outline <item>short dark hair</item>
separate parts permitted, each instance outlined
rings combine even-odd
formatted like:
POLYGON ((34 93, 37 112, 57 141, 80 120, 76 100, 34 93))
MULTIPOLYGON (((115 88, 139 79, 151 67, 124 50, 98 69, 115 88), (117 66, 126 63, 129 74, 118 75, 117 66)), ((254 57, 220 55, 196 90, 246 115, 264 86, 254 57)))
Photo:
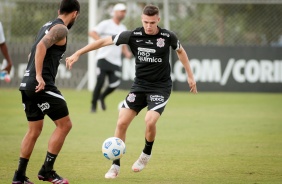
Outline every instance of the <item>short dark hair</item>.
POLYGON ((146 5, 143 10, 143 14, 149 16, 159 15, 159 8, 157 6, 150 4, 151 5, 146 5))
POLYGON ((80 12, 80 5, 78 1, 76 0, 62 0, 60 4, 60 9, 59 7, 60 14, 64 14, 74 12, 72 11, 76 11, 80 12))

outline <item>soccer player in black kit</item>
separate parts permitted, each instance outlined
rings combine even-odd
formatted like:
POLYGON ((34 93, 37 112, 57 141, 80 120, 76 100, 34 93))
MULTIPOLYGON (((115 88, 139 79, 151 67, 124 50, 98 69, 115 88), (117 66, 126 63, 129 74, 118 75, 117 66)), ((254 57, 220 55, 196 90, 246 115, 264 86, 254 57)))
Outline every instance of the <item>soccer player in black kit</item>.
POLYGON ((49 116, 54 122, 56 127, 49 140, 47 154, 44 163, 38 173, 38 179, 56 184, 68 184, 68 180, 59 176, 53 169, 54 162, 62 147, 65 139, 72 127, 72 123, 70 119, 67 105, 64 98, 55 85, 55 79, 59 65, 66 50, 68 29, 70 29, 74 23, 80 11, 80 3, 76 0, 62 0, 59 7, 58 18, 45 24, 40 30, 33 46, 32 46, 27 67, 22 81, 20 85, 20 89, 22 97, 22 101, 28 122, 28 130, 21 144, 20 155, 18 168, 15 173, 12 184, 33 184, 26 175, 26 168, 34 147, 43 127, 43 122, 45 114, 49 116))
MULTIPOLYGON (((151 157, 151 153, 156 134, 156 124, 164 109, 168 101, 171 92, 172 84, 170 75, 171 71, 169 60, 170 47, 176 51, 179 59, 182 63, 187 74, 187 80, 190 87, 190 92, 197 93, 197 88, 189 62, 188 56, 174 33, 168 30, 157 27, 160 20, 158 7, 151 5, 147 5, 144 9, 141 17, 143 26, 132 31, 126 31, 114 36, 101 39, 84 47, 76 52, 70 57, 66 58, 66 62, 67 68, 71 69, 72 65, 79 59, 79 56, 87 52, 112 44, 118 45, 123 44, 128 44, 135 58, 136 66, 136 77, 129 93, 126 98, 120 111, 114 136, 120 138, 125 142, 127 128, 136 115, 145 107, 147 106, 148 110, 145 117, 146 128, 145 135, 145 146, 140 156, 131 168, 135 172, 140 172, 146 165, 151 157)), ((118 176, 120 169, 120 160, 115 160, 109 170, 105 175, 105 178, 115 178, 118 176)))

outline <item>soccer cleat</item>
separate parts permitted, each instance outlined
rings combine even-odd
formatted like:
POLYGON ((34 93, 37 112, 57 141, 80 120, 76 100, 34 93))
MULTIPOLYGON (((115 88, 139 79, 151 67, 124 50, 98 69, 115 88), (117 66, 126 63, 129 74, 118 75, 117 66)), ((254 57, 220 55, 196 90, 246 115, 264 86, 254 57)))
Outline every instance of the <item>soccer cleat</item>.
POLYGON ((16 170, 14 176, 12 183, 13 184, 35 184, 33 182, 29 181, 29 178, 24 175, 22 176, 18 176, 18 172, 16 170))
POLYGON ((93 105, 92 104, 90 112, 92 113, 96 113, 96 111, 97 111, 95 106, 93 105))
POLYGON ((120 166, 113 164, 106 174, 105 173, 105 178, 109 179, 113 179, 117 177, 120 171, 120 166))
POLYGON ((57 172, 53 170, 49 171, 45 171, 44 166, 42 166, 42 167, 38 174, 38 179, 41 180, 51 182, 53 184, 69 184, 68 180, 63 178, 56 173, 57 172))
POLYGON ((100 98, 99 100, 101 107, 101 108, 104 112, 106 109, 106 105, 104 99, 105 98, 100 98))
POLYGON ((148 155, 142 152, 140 156, 136 162, 132 165, 132 169, 134 172, 138 172, 142 171, 147 164, 151 157, 151 155, 148 155))

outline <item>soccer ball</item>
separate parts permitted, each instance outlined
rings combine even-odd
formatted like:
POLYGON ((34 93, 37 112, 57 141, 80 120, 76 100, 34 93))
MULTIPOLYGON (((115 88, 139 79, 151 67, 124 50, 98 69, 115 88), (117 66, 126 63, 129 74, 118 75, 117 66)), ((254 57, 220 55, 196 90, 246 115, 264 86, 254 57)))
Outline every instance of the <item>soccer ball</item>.
POLYGON ((105 158, 107 158, 109 160, 115 160, 120 158, 125 154, 125 150, 126 150, 125 144, 120 138, 114 137, 110 137, 103 142, 102 147, 102 152, 105 158))

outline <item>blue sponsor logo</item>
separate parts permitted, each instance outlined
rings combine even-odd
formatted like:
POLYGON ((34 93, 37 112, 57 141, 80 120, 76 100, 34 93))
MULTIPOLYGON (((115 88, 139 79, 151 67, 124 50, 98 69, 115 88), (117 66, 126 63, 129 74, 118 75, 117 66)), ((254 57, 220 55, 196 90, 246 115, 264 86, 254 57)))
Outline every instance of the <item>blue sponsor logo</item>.
POLYGON ((120 139, 116 139, 116 144, 119 146, 121 146, 122 142, 120 139))
POLYGON ((117 149, 113 149, 112 152, 115 157, 120 155, 120 150, 117 149))
POLYGON ((108 143, 107 141, 104 145, 105 149, 108 149, 112 144, 112 142, 110 140, 108 143))
POLYGON ((104 157, 108 159, 109 160, 110 160, 109 156, 105 153, 104 152, 104 157))

